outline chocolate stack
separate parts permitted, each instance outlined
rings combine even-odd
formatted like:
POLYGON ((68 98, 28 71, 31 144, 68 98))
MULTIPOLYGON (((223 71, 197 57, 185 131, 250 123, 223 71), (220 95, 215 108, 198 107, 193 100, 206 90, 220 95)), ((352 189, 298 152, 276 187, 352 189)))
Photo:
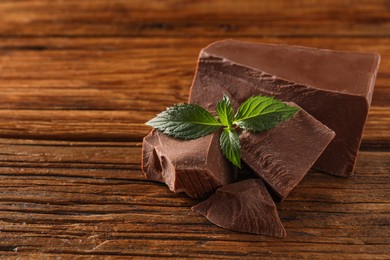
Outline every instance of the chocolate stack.
POLYGON ((249 43, 231 40, 214 42, 200 52, 197 69, 191 88, 189 103, 196 103, 211 111, 215 111, 216 104, 225 94, 229 97, 235 110, 244 101, 250 97, 260 95, 273 96, 301 109, 289 120, 268 131, 257 133, 243 131, 239 134, 242 158, 246 167, 254 174, 251 178, 243 181, 236 182, 236 170, 226 160, 220 150, 218 142, 219 132, 195 140, 185 141, 174 139, 154 130, 144 138, 142 168, 149 179, 166 183, 173 192, 186 192, 191 198, 209 198, 192 208, 209 219, 214 224, 232 230, 285 238, 286 233, 279 218, 274 201, 283 201, 312 167, 336 176, 349 176, 353 174, 354 166, 371 100, 380 59, 378 54, 370 53, 344 52, 284 45, 249 43))

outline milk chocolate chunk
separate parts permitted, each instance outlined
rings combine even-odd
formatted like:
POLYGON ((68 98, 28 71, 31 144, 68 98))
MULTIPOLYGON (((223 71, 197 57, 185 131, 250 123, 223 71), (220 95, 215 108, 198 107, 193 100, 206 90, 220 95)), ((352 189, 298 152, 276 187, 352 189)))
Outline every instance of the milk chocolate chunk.
POLYGON ((234 176, 233 169, 221 152, 219 144, 219 134, 218 132, 193 140, 186 141, 172 138, 153 129, 151 133, 144 138, 142 152, 142 169, 148 179, 166 183, 171 191, 178 192, 184 192, 191 197, 196 198, 206 197, 211 194, 218 188, 234 181, 234 176))
MULTIPOLYGON (((320 155, 335 136, 334 132, 328 128, 301 108, 292 118, 285 122, 279 124, 274 128, 266 132, 255 133, 244 131, 239 134, 241 145, 242 160, 275 191, 278 198, 281 200, 285 199, 291 191, 302 179, 308 172, 320 155)), ((296 104, 289 102, 289 106, 296 106, 296 104)))
POLYGON ((281 238, 286 237, 286 232, 281 222, 275 205, 266 188, 260 179, 248 179, 248 180, 237 182, 220 188, 211 196, 206 200, 192 207, 192 210, 204 215, 208 220, 218 226, 231 230, 259 234, 281 238))
POLYGON ((371 53, 345 52, 285 45, 250 43, 231 40, 225 40, 213 43, 202 50, 199 57, 197 71, 191 89, 189 102, 200 104, 208 109, 213 110, 217 101, 225 94, 229 95, 235 108, 249 97, 255 95, 263 95, 274 96, 279 99, 296 103, 328 127, 335 131, 336 136, 315 164, 316 168, 334 175, 343 176, 350 176, 353 172, 357 153, 360 145, 363 129, 371 101, 380 58, 379 54, 371 53))

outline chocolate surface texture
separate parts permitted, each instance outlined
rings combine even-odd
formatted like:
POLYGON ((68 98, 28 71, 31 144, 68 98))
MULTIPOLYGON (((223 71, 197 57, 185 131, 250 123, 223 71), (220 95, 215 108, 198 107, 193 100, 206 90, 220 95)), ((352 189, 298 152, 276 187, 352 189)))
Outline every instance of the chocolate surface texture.
POLYGON ((221 186, 231 183, 234 179, 233 167, 230 165, 221 152, 219 144, 219 132, 193 140, 184 141, 172 138, 153 129, 151 133, 144 138, 142 152, 142 169, 148 179, 166 183, 171 191, 178 192, 184 192, 191 197, 196 198, 200 198, 208 196, 221 186))
MULTIPOLYGON (((294 187, 301 181, 330 142, 335 136, 334 132, 306 112, 301 108, 292 118, 285 122, 279 124, 274 128, 268 131, 256 133, 244 131, 239 134, 241 145, 242 160, 275 191, 279 199, 284 200, 294 187)), ((295 104, 290 102, 289 105, 296 106, 295 104)))
POLYGON ((248 179, 248 180, 237 182, 220 188, 211 196, 206 200, 192 207, 193 210, 205 216, 210 221, 218 226, 231 230, 265 235, 282 238, 286 237, 286 232, 279 218, 276 207, 266 188, 260 179, 248 179))
POLYGON ((251 96, 258 95, 274 96, 279 99, 296 103, 335 132, 336 136, 313 167, 334 175, 343 176, 348 176, 352 174, 372 96, 380 58, 379 54, 371 53, 343 52, 285 45, 249 43, 231 40, 224 40, 212 44, 202 50, 199 57, 197 71, 192 84, 189 102, 199 104, 210 110, 214 110, 217 101, 221 99, 223 94, 227 94, 231 98, 234 108, 251 96))

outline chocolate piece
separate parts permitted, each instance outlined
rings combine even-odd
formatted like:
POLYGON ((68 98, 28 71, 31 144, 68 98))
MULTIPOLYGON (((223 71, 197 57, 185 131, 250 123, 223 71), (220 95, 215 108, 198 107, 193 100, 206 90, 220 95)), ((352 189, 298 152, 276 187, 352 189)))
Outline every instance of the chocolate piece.
POLYGON ((222 186, 231 183, 234 179, 233 168, 225 158, 221 152, 219 144, 219 132, 193 140, 184 141, 172 138, 155 130, 153 130, 149 135, 144 138, 142 152, 142 169, 148 179, 161 182, 165 182, 171 191, 178 192, 184 192, 191 197, 196 198, 206 197, 222 186))
POLYGON ((221 227, 231 230, 265 235, 282 238, 286 237, 286 232, 279 218, 276 207, 266 188, 260 179, 249 179, 244 181, 234 183, 220 188, 211 196, 203 202, 192 207, 192 210, 204 215, 209 221, 221 227))
MULTIPOLYGON (((241 145, 242 160, 273 189, 281 200, 285 199, 291 191, 302 179, 308 172, 312 166, 330 142, 335 136, 334 132, 306 112, 301 108, 292 118, 285 122, 279 124, 274 128, 268 131, 257 133, 243 131, 239 136, 241 145)), ((293 103, 287 103, 292 106, 297 106, 293 103)))
POLYGON ((228 40, 224 40, 212 44, 202 50, 199 57, 197 71, 191 89, 189 102, 199 104, 209 109, 213 110, 217 101, 221 99, 223 93, 228 94, 232 99, 232 103, 235 108, 249 97, 255 95, 263 95, 274 96, 279 99, 295 102, 320 121, 336 132, 336 136, 315 164, 316 168, 335 175, 346 176, 353 174, 354 165, 369 107, 371 102, 376 75, 380 60, 380 55, 373 53, 343 52, 285 45, 259 44, 228 40))

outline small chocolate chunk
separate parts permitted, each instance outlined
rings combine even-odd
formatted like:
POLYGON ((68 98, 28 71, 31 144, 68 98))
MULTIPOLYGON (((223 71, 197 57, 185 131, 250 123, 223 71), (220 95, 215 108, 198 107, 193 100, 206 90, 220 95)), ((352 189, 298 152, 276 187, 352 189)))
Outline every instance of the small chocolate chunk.
MULTIPOLYGON (((334 132, 306 112, 301 108, 292 118, 285 122, 279 124, 274 128, 268 131, 257 133, 243 131, 239 136, 241 144, 242 156, 243 161, 275 191, 279 199, 284 200, 295 186, 301 181, 330 142, 335 136, 334 132)), ((290 102, 289 105, 296 106, 296 104, 290 102)))
POLYGON ((171 191, 178 192, 184 192, 191 197, 196 198, 200 198, 205 197, 211 194, 218 188, 229 183, 233 182, 234 178, 233 168, 222 154, 219 144, 219 134, 218 132, 193 140, 189 140, 185 141, 172 138, 153 129, 151 133, 144 138, 142 152, 142 169, 148 179, 161 182, 165 182, 171 191))
POLYGON ((204 215, 208 220, 218 226, 231 230, 250 233, 260 234, 275 237, 282 238, 286 237, 286 232, 280 220, 275 204, 272 199, 263 183, 260 179, 248 179, 248 180, 237 182, 220 188, 211 196, 206 200, 192 207, 192 210, 204 215))
POLYGON ((285 45, 252 43, 229 40, 214 42, 202 50, 199 57, 197 69, 191 89, 189 103, 196 103, 203 106, 209 110, 214 110, 216 104, 224 94, 230 95, 234 109, 249 97, 256 95, 274 96, 279 99, 296 103, 328 127, 335 131, 336 136, 318 160, 314 167, 334 175, 343 176, 352 175, 364 127, 372 97, 380 60, 380 56, 375 53, 345 52, 285 45))

